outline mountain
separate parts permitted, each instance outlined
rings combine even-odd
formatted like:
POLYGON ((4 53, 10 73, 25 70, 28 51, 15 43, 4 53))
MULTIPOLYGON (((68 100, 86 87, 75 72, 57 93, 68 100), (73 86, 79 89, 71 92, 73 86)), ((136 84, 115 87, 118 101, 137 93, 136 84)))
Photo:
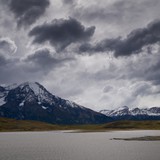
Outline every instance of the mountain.
POLYGON ((112 110, 102 110, 99 112, 109 117, 111 117, 116 120, 160 120, 160 107, 144 108, 145 109, 135 108, 130 108, 126 106, 125 106, 112 110))
POLYGON ((15 84, 7 87, 0 86, 0 117, 4 117, 16 119, 27 120, 33 120, 46 122, 56 124, 83 124, 104 123, 112 120, 108 117, 103 114, 96 112, 92 110, 79 105, 75 103, 61 98, 54 95, 53 95, 49 92, 40 84, 36 82, 26 82, 19 85, 15 84))

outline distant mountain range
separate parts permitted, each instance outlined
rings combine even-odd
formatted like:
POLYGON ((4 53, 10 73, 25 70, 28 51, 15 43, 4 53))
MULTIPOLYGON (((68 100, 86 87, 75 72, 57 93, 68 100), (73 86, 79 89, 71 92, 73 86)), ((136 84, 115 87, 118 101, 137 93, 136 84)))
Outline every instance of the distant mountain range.
POLYGON ((108 122, 112 120, 112 118, 108 117, 103 114, 99 113, 70 101, 61 98, 54 95, 49 92, 40 84, 36 82, 30 83, 32 82, 26 82, 19 85, 13 85, 5 87, 1 86, 0 87, 0 117, 4 117, 25 120, 33 120, 46 122, 56 124, 93 124, 104 123, 108 122))
POLYGON ((115 120, 160 120, 160 107, 144 108, 145 109, 137 108, 130 108, 126 106, 122 107, 121 107, 117 109, 109 110, 102 110, 99 112, 105 115, 114 119, 115 120))
POLYGON ((111 110, 102 110, 99 112, 97 112, 82 106, 68 100, 63 99, 50 93, 40 84, 36 82, 26 82, 19 85, 16 84, 8 86, 0 86, 0 117, 3 117, 24 120, 33 120, 51 123, 54 124, 95 124, 104 123, 116 120, 160 120, 160 107, 155 107, 143 109, 137 108, 133 108, 131 109, 125 106, 117 109, 111 110))

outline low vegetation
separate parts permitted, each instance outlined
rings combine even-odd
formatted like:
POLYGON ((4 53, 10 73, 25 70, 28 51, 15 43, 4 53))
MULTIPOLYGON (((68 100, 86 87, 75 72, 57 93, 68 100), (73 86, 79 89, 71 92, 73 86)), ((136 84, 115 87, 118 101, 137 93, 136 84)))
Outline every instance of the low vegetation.
POLYGON ((103 125, 103 127, 107 129, 111 129, 115 130, 113 129, 124 130, 130 130, 128 129, 134 130, 132 129, 141 130, 160 130, 160 121, 153 120, 151 121, 118 121, 110 123, 103 125))
POLYGON ((45 123, 41 122, 33 121, 17 120, 4 118, 0 118, 0 130, 1 132, 10 131, 44 131, 55 130, 59 130, 60 128, 59 126, 45 123))
POLYGON ((1 132, 14 131, 42 131, 61 130, 76 130, 86 132, 92 131, 94 132, 116 130, 160 130, 160 121, 118 121, 105 124, 95 125, 56 125, 40 122, 35 121, 17 120, 4 118, 0 118, 0 130, 1 132))

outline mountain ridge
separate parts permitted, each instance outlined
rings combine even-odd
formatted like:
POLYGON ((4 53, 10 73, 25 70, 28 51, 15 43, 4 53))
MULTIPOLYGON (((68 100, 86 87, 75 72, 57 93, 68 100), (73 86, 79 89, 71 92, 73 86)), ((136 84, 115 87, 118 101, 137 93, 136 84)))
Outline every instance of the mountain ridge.
POLYGON ((136 119, 139 120, 152 119, 150 120, 158 119, 156 120, 160 119, 160 107, 156 107, 144 108, 137 108, 139 107, 134 108, 130 108, 126 106, 122 106, 124 107, 120 107, 116 109, 110 110, 102 110, 99 112, 105 115, 113 118, 117 120, 118 118, 118 120, 122 119, 123 120, 127 119, 136 120, 136 119))
POLYGON ((54 95, 47 91, 47 89, 37 82, 24 82, 24 83, 10 87, 1 87, 0 90, 0 116, 3 117, 18 119, 27 120, 36 120, 50 123, 59 124, 80 124, 105 123, 112 120, 108 117, 102 114, 92 110, 84 107, 68 100, 66 100, 54 95))

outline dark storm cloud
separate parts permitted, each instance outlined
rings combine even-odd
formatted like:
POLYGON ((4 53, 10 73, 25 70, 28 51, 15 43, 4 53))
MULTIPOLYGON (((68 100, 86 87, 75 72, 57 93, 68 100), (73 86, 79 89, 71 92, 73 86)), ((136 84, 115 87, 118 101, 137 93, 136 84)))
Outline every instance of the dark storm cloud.
POLYGON ((119 44, 121 40, 120 36, 119 38, 115 39, 107 39, 103 40, 95 45, 93 45, 89 43, 82 44, 79 49, 80 52, 94 52, 92 53, 97 52, 101 52, 110 51, 114 51, 119 44))
POLYGON ((45 23, 42 25, 38 26, 34 28, 30 31, 29 36, 33 36, 34 38, 33 43, 37 43, 41 44, 45 42, 48 42, 55 47, 57 51, 61 51, 63 50, 72 43, 81 42, 90 39, 94 33, 95 29, 95 27, 91 26, 93 27, 86 28, 78 21, 75 19, 71 18, 66 20, 64 19, 56 19, 54 20, 50 23, 45 23))
POLYGON ((115 39, 107 39, 103 40, 95 45, 88 44, 84 44, 79 48, 80 52, 100 52, 113 51, 115 57, 122 56, 129 56, 133 54, 139 54, 145 46, 154 44, 160 42, 160 21, 157 20, 149 24, 146 28, 142 28, 134 30, 129 34, 127 36, 124 40, 120 37, 115 39))
POLYGON ((20 26, 25 25, 29 25, 35 22, 39 17, 45 13, 46 9, 49 5, 50 4, 49 0, 7 0, 7 5, 8 3, 9 8, 14 14, 17 20, 18 25, 20 26))

